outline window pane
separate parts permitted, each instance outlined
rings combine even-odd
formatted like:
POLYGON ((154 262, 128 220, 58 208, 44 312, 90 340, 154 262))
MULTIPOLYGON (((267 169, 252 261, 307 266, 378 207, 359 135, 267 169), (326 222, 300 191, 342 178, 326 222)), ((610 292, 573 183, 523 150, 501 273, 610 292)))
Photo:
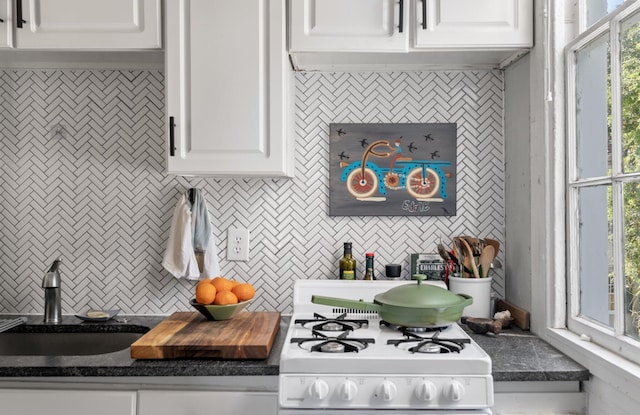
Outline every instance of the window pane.
POLYGON ((624 184, 624 220, 625 278, 625 333, 630 336, 640 340, 638 328, 640 324, 640 183, 634 182, 624 184))
POLYGON ((608 58, 609 46, 608 37, 602 36, 576 53, 576 78, 577 156, 578 178, 600 177, 609 175, 611 163, 610 114, 609 95, 610 67, 608 58))
POLYGON ((587 14, 587 27, 591 26, 592 24, 612 11, 618 6, 622 4, 625 0, 586 0, 587 14))
POLYGON ((613 327, 613 304, 610 300, 613 286, 612 238, 611 207, 611 186, 593 186, 579 189, 579 268, 581 294, 580 295, 580 314, 610 327, 613 327))
POLYGON ((640 113, 640 25, 639 20, 640 14, 636 14, 623 23, 621 33, 622 109, 623 172, 637 172, 640 168, 640 123, 638 117, 640 113))

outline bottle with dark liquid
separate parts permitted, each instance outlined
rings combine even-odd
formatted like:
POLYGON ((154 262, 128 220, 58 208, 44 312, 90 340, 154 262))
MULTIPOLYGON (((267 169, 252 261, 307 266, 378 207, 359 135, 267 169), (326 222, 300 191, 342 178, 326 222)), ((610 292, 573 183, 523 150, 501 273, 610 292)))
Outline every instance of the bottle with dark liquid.
POLYGON ((374 266, 374 253, 366 253, 366 271, 365 275, 363 279, 366 280, 376 280, 374 266))
POLYGON ((344 253, 342 258, 340 259, 339 266, 340 271, 339 276, 340 279, 349 280, 356 280, 356 261, 352 255, 352 243, 348 243, 344 243, 344 253))

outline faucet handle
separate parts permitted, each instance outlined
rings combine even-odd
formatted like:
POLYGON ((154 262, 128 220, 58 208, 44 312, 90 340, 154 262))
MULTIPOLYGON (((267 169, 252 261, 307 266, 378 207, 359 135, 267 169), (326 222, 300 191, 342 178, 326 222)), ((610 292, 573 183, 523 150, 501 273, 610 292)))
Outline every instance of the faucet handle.
POLYGON ((42 284, 42 288, 56 288, 60 287, 61 279, 59 269, 61 263, 61 259, 56 259, 51 266, 45 275, 42 284))

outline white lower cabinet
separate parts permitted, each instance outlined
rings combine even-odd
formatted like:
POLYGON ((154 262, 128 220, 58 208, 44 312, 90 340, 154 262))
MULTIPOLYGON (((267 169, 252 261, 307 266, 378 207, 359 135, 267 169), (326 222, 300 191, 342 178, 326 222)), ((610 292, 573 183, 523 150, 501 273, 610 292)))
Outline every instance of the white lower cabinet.
POLYGON ((57 415, 136 415, 136 391, 114 391, 80 390, 29 389, 28 389, 0 389, 0 413, 16 415, 34 415, 38 414, 57 415))
POLYGON ((138 415, 228 415, 247 414, 276 415, 278 411, 278 401, 276 392, 216 391, 178 391, 156 390, 141 390, 139 394, 139 408, 138 415))
POLYGON ((493 415, 585 415, 587 411, 587 395, 582 390, 579 382, 568 381, 546 382, 528 382, 497 382, 493 385, 495 389, 494 402, 492 409, 493 415))

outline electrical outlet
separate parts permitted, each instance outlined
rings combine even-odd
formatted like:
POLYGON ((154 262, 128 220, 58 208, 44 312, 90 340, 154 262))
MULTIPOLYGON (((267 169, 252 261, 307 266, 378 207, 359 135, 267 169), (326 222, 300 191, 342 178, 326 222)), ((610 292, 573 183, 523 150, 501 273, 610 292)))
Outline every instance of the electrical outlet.
POLYGON ((245 228, 229 228, 227 238, 227 260, 234 261, 249 261, 249 230, 245 228))

